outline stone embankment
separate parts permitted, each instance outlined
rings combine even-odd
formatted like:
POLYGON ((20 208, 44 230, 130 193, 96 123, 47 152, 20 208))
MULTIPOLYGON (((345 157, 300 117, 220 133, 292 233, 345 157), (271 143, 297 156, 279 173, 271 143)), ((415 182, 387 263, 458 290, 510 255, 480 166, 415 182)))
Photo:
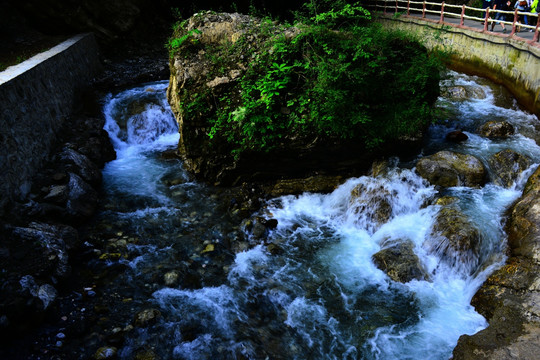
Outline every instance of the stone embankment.
POLYGON ((454 359, 488 359, 492 360, 521 359, 536 359, 540 350, 540 169, 537 169, 527 182, 522 196, 510 210, 507 228, 509 239, 509 258, 506 264, 490 276, 473 298, 472 304, 490 323, 487 328, 472 336, 462 335, 454 352, 454 359))
POLYGON ((75 37, 29 60, 0 73, 0 137, 0 259, 2 278, 0 284, 0 333, 5 341, 40 322, 55 302, 62 287, 71 275, 70 253, 80 246, 78 232, 74 226, 83 222, 96 211, 99 200, 98 190, 101 184, 101 167, 116 156, 107 134, 103 129, 104 119, 96 110, 97 104, 89 89, 100 68, 97 46, 92 35, 86 34, 75 37))
POLYGON ((24 199, 31 189, 31 178, 46 159, 58 134, 77 104, 77 100, 90 83, 100 68, 97 45, 92 34, 85 34, 76 36, 43 53, 37 55, 21 64, 11 67, 0 73, 0 216, 9 201, 24 199))

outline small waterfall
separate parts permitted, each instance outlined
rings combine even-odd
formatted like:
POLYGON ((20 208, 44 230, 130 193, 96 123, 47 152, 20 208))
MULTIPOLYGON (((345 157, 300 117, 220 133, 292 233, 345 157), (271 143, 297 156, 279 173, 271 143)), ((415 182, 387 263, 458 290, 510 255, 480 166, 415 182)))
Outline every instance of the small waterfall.
MULTIPOLYGON (((223 191, 189 181, 178 160, 168 161, 159 154, 174 147, 179 140, 176 125, 165 100, 166 81, 130 90, 108 98, 104 109, 107 119, 106 127, 118 152, 118 159, 108 164, 104 171, 106 190, 111 198, 102 215, 107 227, 124 226, 122 231, 137 239, 126 247, 127 271, 115 282, 129 289, 131 308, 156 307, 163 314, 156 324, 130 333, 119 353, 120 358, 133 358, 140 347, 152 348, 163 358, 186 359, 254 359, 275 358, 300 359, 448 359, 461 334, 473 334, 487 326, 486 321, 470 305, 471 298, 488 275, 504 262, 505 235, 502 227, 505 210, 518 198, 527 176, 536 166, 532 167, 507 190, 490 182, 481 188, 454 187, 441 191, 420 178, 414 171, 414 163, 391 163, 383 174, 349 179, 332 193, 280 197, 269 201, 257 216, 278 220, 278 226, 261 239, 245 231, 246 247, 233 247, 245 233, 228 215, 223 191), (447 244, 441 245, 436 225, 442 215, 460 217, 460 224, 476 230, 478 235, 468 255, 456 258, 447 244), (412 277, 400 282, 374 262, 374 256, 394 245, 407 250, 415 270, 412 277), (177 274, 183 281, 166 284, 161 280, 167 274, 177 274), (442 195, 452 199, 451 204, 437 203, 442 195), (190 280, 202 276, 204 281, 190 280)), ((442 85, 449 87, 461 86, 469 96, 455 99, 451 94, 438 99, 442 120, 431 128, 430 139, 422 152, 429 155, 443 148, 477 156, 485 163, 492 154, 508 148, 527 156, 535 163, 540 162, 540 149, 531 135, 539 125, 533 116, 523 112, 498 88, 481 79, 451 72, 442 85), (487 120, 504 120, 512 122, 518 133, 506 140, 489 140, 476 135, 476 129, 487 120), (444 141, 445 134, 456 128, 464 130, 470 140, 460 144, 450 144, 444 141)))

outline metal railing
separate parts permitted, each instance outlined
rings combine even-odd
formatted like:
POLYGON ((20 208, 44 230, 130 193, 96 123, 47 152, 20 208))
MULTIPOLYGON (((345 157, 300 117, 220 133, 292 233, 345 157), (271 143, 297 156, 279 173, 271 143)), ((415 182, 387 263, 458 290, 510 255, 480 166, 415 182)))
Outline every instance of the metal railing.
POLYGON ((538 43, 539 39, 540 18, 538 13, 523 12, 516 9, 513 11, 505 11, 489 8, 484 9, 461 5, 445 4, 445 2, 436 2, 401 0, 369 0, 365 1, 366 7, 369 10, 385 14, 398 14, 434 21, 456 27, 471 27, 465 25, 465 20, 478 21, 482 23, 483 27, 483 32, 490 32, 489 27, 500 23, 511 26, 511 31, 507 36, 514 36, 521 31, 535 31, 531 43, 538 43), (530 24, 537 20, 535 25, 522 24, 519 19, 527 15, 528 23, 530 24), (499 20, 494 19, 496 13, 504 14, 503 19, 499 20), (460 21, 458 25, 448 18, 460 21), (506 17, 511 17, 513 21, 507 21, 506 17), (480 16, 469 15, 479 13, 480 16))

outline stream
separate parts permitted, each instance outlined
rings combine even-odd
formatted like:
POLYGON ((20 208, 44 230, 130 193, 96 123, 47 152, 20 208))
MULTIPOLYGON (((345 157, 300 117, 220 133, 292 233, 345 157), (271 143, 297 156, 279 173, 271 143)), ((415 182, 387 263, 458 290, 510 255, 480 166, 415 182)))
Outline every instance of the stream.
POLYGON ((147 358, 176 359, 449 359, 460 335, 477 333, 488 325, 470 304, 472 297, 490 273, 504 263, 505 234, 503 228, 505 211, 520 195, 527 178, 538 164, 532 165, 510 189, 489 182, 481 188, 455 187, 441 191, 418 176, 413 169, 417 159, 444 149, 475 155, 485 164, 493 153, 509 148, 540 164, 540 149, 534 136, 540 125, 536 117, 521 110, 506 90, 483 79, 449 71, 441 82, 442 88, 458 88, 466 91, 466 98, 453 97, 445 90, 437 103, 439 121, 432 126, 421 154, 412 161, 391 160, 383 174, 348 179, 332 193, 280 197, 264 202, 259 213, 247 220, 230 208, 236 196, 228 189, 214 188, 195 181, 183 170, 181 161, 171 155, 179 140, 178 129, 165 97, 167 82, 150 83, 104 98, 105 127, 117 152, 117 160, 108 163, 103 171, 105 199, 97 218, 84 230, 87 243, 102 249, 87 266, 97 279, 91 291, 104 315, 98 322, 100 336, 91 336, 77 351, 90 357, 104 343, 118 348, 119 359, 147 358), (462 261, 448 261, 443 255, 427 251, 423 245, 432 236, 430 231, 441 208, 434 200, 443 195, 457 197, 456 205, 481 232, 479 257, 462 261), (371 257, 389 243, 408 239, 428 278, 398 283, 376 267, 371 257), (505 140, 490 140, 476 134, 477 127, 490 120, 506 120, 515 127, 516 134, 505 140), (375 222, 369 196, 375 193, 391 205, 390 217, 383 223, 375 222), (459 127, 470 139, 458 145, 444 141, 447 133, 459 127), (277 227, 256 234, 256 217, 277 222, 277 227), (351 195, 358 188, 366 189, 367 198, 351 195))

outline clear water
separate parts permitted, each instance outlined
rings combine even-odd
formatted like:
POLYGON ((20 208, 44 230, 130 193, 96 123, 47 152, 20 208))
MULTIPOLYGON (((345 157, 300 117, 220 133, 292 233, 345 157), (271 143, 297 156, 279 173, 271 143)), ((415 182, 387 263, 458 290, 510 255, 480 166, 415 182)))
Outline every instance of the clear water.
MULTIPOLYGON (((397 160, 383 176, 351 178, 330 194, 306 194, 273 199, 264 205, 259 216, 278 220, 278 226, 261 240, 251 236, 230 212, 226 190, 214 189, 192 181, 184 172, 180 161, 160 156, 165 150, 174 148, 178 141, 177 127, 165 99, 166 81, 147 85, 109 97, 104 108, 107 119, 106 127, 117 150, 118 159, 105 166, 104 179, 108 199, 96 227, 112 241, 127 237, 128 243, 121 251, 125 271, 105 286, 122 293, 116 311, 132 314, 145 307, 159 309, 162 316, 152 325, 130 331, 119 352, 120 358, 129 359, 147 348, 165 359, 448 359, 461 334, 472 334, 486 327, 486 321, 470 305, 471 298, 490 272, 504 262, 503 250, 506 241, 502 226, 504 212, 519 196, 526 178, 534 166, 508 190, 490 183, 481 188, 449 188, 442 194, 415 174, 413 162, 401 163, 397 160), (443 194, 458 197, 457 205, 481 231, 481 254, 469 261, 448 261, 422 246, 430 236, 434 219, 441 208, 433 201, 443 194), (394 282, 373 264, 372 258, 389 240, 410 240, 423 267, 429 275, 427 280, 413 280, 405 284, 394 282), (372 190, 392 206, 387 221, 378 222, 371 204, 376 200, 368 194, 358 200, 350 194, 359 185, 372 190), (165 285, 163 275, 176 271, 181 277, 198 279, 165 285), (270 243, 280 250, 270 252, 270 243)), ((504 90, 481 79, 450 72, 441 86, 463 86, 472 95, 464 100, 441 97, 438 103, 441 121, 432 127, 423 154, 427 155, 444 148, 478 156, 484 163, 491 154, 509 147, 539 163, 540 149, 530 137, 538 125, 537 117, 520 110, 504 90), (507 120, 515 126, 518 133, 507 140, 491 141, 475 134, 476 128, 488 120, 507 120), (469 140, 461 144, 445 143, 444 135, 457 127, 469 134, 469 140)))

